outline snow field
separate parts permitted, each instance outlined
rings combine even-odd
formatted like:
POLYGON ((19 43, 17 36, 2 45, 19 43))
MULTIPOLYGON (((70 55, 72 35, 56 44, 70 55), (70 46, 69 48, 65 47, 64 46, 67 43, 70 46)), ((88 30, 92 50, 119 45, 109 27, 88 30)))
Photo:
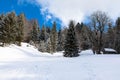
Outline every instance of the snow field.
POLYGON ((9 46, 4 48, 0 47, 0 80, 120 80, 120 59, 120 55, 93 55, 91 50, 82 51, 80 54, 81 54, 81 56, 74 58, 68 58, 62 57, 62 52, 59 52, 52 55, 47 53, 42 53, 38 51, 32 46, 25 43, 22 43, 22 47, 21 47, 14 45, 9 46), (30 47, 27 47, 28 46, 30 47))

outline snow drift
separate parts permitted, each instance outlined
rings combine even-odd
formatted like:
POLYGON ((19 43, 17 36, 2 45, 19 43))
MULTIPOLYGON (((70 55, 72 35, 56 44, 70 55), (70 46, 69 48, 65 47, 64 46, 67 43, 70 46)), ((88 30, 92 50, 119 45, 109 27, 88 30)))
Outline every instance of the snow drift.
POLYGON ((120 55, 93 55, 91 50, 82 51, 80 54, 81 54, 81 56, 74 58, 68 58, 62 57, 62 52, 58 52, 52 55, 47 53, 43 53, 39 52, 36 48, 26 43, 22 43, 22 46, 20 47, 15 45, 11 45, 7 47, 0 47, 0 80, 120 80, 120 76, 119 78, 120 72, 120 55))

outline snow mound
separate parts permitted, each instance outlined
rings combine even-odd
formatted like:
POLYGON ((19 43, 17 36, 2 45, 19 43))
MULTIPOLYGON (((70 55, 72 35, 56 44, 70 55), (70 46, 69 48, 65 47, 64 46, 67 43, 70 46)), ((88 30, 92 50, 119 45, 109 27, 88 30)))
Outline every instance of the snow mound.
POLYGON ((34 46, 30 45, 27 43, 22 43, 22 46, 18 46, 13 44, 9 46, 5 47, 0 47, 0 60, 12 60, 20 58, 26 58, 40 55, 40 53, 37 49, 36 50, 34 46))
POLYGON ((80 55, 93 55, 93 51, 90 49, 88 50, 84 50, 80 52, 80 55))
POLYGON ((40 58, 42 61, 43 59, 46 60, 46 58, 61 57, 62 57, 63 53, 62 55, 62 52, 59 52, 51 54, 46 52, 43 53, 43 52, 38 51, 38 49, 31 45, 27 43, 21 43, 21 46, 18 46, 14 44, 12 44, 8 46, 4 47, 0 47, 0 61, 15 61, 15 60, 19 61, 17 60, 22 61, 20 60, 24 61, 25 59, 29 59, 30 61, 36 59, 40 58))
POLYGON ((116 52, 116 50, 109 48, 104 48, 106 52, 107 51, 112 52, 116 52))

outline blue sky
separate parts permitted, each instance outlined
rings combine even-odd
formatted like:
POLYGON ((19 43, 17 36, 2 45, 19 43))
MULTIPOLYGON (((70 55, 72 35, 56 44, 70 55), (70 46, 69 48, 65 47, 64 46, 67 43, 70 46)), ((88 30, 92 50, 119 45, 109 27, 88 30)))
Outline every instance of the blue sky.
POLYGON ((28 20, 33 19, 37 19, 39 23, 40 26, 44 25, 43 24, 48 26, 52 26, 53 21, 57 21, 57 25, 60 26, 61 23, 59 19, 55 17, 51 14, 48 15, 50 15, 49 19, 46 18, 47 12, 43 15, 40 9, 41 9, 41 5, 34 4, 29 2, 26 0, 27 1, 23 0, 25 1, 21 0, 22 1, 18 0, 0 0, 0 14, 3 13, 12 12, 10 11, 15 11, 18 16, 20 13, 24 13, 26 17, 28 20))
POLYGON ((118 9, 120 6, 120 0, 0 0, 0 13, 4 13, 9 12, 14 10, 17 14, 19 14, 23 12, 26 15, 27 19, 37 19, 41 27, 44 24, 48 26, 52 26, 53 21, 56 21, 57 25, 58 26, 62 25, 62 27, 67 26, 68 26, 70 20, 73 20, 77 22, 84 22, 88 19, 86 17, 88 16, 95 11, 99 10, 102 11, 107 12, 111 19, 116 20, 120 15, 120 9, 118 9))

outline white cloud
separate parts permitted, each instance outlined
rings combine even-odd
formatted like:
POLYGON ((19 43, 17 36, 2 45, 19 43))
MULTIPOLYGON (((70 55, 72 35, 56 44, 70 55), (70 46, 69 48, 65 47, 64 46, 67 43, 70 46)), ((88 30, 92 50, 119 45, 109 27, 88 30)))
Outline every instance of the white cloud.
POLYGON ((71 19, 76 21, 81 22, 87 14, 88 15, 91 14, 93 11, 100 10, 110 13, 108 14, 114 19, 116 19, 119 15, 120 17, 120 0, 36 0, 36 2, 42 6, 43 13, 44 15, 44 11, 46 11, 47 9, 48 13, 52 14, 56 17, 57 17, 62 20, 63 24, 66 25, 68 24, 69 20, 71 20, 71 19))

